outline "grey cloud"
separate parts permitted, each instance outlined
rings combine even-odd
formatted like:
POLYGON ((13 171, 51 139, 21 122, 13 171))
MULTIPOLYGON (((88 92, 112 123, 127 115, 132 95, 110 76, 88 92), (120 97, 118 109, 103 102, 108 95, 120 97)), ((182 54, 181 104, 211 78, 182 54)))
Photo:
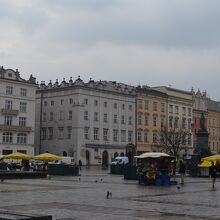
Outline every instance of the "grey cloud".
MULTIPOLYGON (((119 7, 110 7, 110 11, 103 13, 98 10, 94 12, 92 9, 96 9, 102 6, 108 8, 108 4, 103 4, 107 1, 66 1, 62 4, 58 3, 63 7, 63 11, 57 12, 60 17, 58 25, 52 26, 49 33, 55 40, 69 43, 73 41, 86 46, 96 44, 100 42, 111 42, 117 44, 128 44, 151 45, 168 48, 183 47, 207 48, 219 46, 220 41, 219 14, 220 2, 214 0, 211 2, 201 0, 189 1, 177 1, 181 4, 174 3, 174 1, 165 2, 156 0, 156 4, 152 8, 148 9, 151 1, 128 1, 127 5, 124 1, 117 1, 122 3, 119 7), (89 13, 87 10, 88 8, 92 10, 89 13), (153 18, 150 13, 154 14, 153 18)), ((55 1, 55 5, 59 1, 55 1)))

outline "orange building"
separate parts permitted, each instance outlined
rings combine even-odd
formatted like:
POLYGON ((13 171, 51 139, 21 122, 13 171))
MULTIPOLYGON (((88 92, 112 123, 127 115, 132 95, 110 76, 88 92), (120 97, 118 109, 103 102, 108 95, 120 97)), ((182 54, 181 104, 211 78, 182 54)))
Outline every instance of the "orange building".
POLYGON ((167 96, 165 93, 151 89, 148 87, 142 87, 138 86, 137 89, 137 118, 136 122, 137 130, 137 151, 139 154, 143 152, 160 151, 157 139, 162 126, 165 126, 167 122, 167 96))

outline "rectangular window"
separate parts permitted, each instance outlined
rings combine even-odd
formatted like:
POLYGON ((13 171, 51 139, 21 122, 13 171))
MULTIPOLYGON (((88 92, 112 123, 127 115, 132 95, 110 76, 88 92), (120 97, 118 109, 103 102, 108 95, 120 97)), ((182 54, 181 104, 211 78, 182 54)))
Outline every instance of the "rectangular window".
POLYGON ((138 113, 138 125, 142 125, 142 113, 138 113))
POLYGON ((27 134, 25 133, 18 133, 17 136, 17 143, 20 144, 26 144, 27 142, 27 134))
POLYGON ((172 128, 173 126, 173 117, 169 117, 169 127, 172 128))
POLYGON ((153 116, 153 126, 156 127, 157 125, 157 116, 153 116))
POLYGON ((148 110, 149 108, 149 100, 145 100, 145 110, 148 110))
POLYGON ((94 112, 94 121, 98 121, 98 112, 94 112))
POLYGON ((94 140, 99 140, 99 128, 94 128, 94 140))
POLYGON ((188 108, 188 116, 191 116, 192 114, 192 112, 191 108, 188 108))
POLYGON ((125 110, 125 104, 122 104, 122 110, 125 110))
POLYGON ((113 132, 113 141, 116 142, 118 141, 118 130, 114 129, 113 132))
POLYGON ((20 112, 26 113, 27 111, 27 103, 23 102, 20 102, 20 112))
POLYGON ((53 112, 50 112, 50 119, 49 117, 50 121, 53 121, 53 112))
POLYGON ((186 108, 184 107, 182 107, 182 113, 185 117, 186 113, 186 108))
POLYGON ((129 116, 129 125, 132 125, 132 116, 129 116))
POLYGON ((53 127, 49 127, 48 130, 48 139, 51 140, 53 139, 53 127))
POLYGON ((174 125, 175 128, 178 128, 178 125, 179 121, 178 123, 179 119, 177 118, 175 118, 174 125))
POLYGON ((70 105, 71 104, 73 103, 73 99, 71 97, 69 100, 70 105))
POLYGON ((12 101, 10 100, 5 100, 5 109, 10 110, 12 110, 12 101))
POLYGON ((186 119, 184 118, 182 118, 182 129, 186 129, 186 119))
POLYGON ((97 106, 98 106, 98 100, 94 100, 94 105, 97 106))
POLYGON ((89 119, 88 115, 88 111, 84 111, 84 120, 88 121, 89 119))
POLYGON ((157 111, 157 102, 153 102, 153 111, 157 111))
POLYGON ((19 126, 24 127, 26 126, 26 117, 19 117, 19 126))
POLYGON ((161 119, 161 127, 164 127, 165 125, 165 117, 162 116, 161 119))
POLYGON ((163 112, 164 114, 165 110, 165 103, 161 103, 161 112, 163 112))
POLYGON ((117 109, 117 103, 114 103, 114 109, 117 109))
POLYGON ((118 123, 118 119, 117 115, 114 115, 114 121, 113 121, 116 125, 118 123))
POLYGON ((12 116, 5 116, 5 118, 4 125, 9 126, 13 125, 12 124, 12 116))
POLYGON ((69 114, 69 118, 68 116, 69 120, 72 120, 72 111, 70 109, 69 114))
POLYGON ((138 101, 138 108, 141 109, 142 109, 142 100, 140 98, 138 101))
POLYGON ((108 117, 107 113, 104 113, 103 120, 104 123, 107 123, 108 121, 108 117))
POLYGON ((46 112, 43 112, 43 119, 41 120, 46 121, 46 112))
POLYGON ((25 88, 21 88, 20 91, 20 96, 26 97, 27 95, 27 89, 25 88))
POLYGON ((84 105, 88 105, 88 99, 84 99, 84 105))
POLYGON ((157 133, 155 131, 153 134, 153 143, 157 143, 157 133))
POLYGON ((44 101, 44 105, 46 108, 47 104, 47 101, 44 101))
POLYGON ((110 131, 106 128, 104 128, 103 131, 103 139, 104 141, 108 141, 108 131, 110 131))
POLYGON ((89 140, 89 127, 85 127, 84 130, 84 136, 85 140, 89 140))
POLYGON ((169 105, 169 113, 173 113, 173 105, 169 105))
POLYGON ((12 143, 13 141, 13 136, 11 132, 4 132, 3 135, 3 143, 12 143))
POLYGON ((51 106, 54 106, 54 102, 55 101, 51 100, 51 106))
POLYGON ((13 93, 13 87, 11 86, 6 86, 6 94, 8 95, 12 95, 13 93))
POLYGON ((148 141, 148 134, 147 130, 144 130, 144 143, 147 143, 148 141))
POLYGON ((103 104, 106 109, 107 107, 107 103, 106 100, 103 104))
POLYGON ((129 110, 132 111, 132 105, 129 105, 129 110))
POLYGON ((64 120, 64 112, 62 111, 60 111, 59 120, 64 120))
POLYGON ((140 130, 139 129, 137 135, 139 136, 137 137, 138 141, 138 142, 142 142, 142 131, 140 130))
POLYGON ((121 130, 121 142, 126 142, 126 130, 121 130))
POLYGON ((73 127, 69 126, 67 128, 67 139, 71 139, 72 133, 72 128, 73 127))
POLYGON ((179 106, 175 106, 175 114, 179 114, 179 106))
POLYGON ((41 133, 42 131, 42 140, 46 140, 47 134, 46 128, 42 128, 41 133))
POLYGON ((121 124, 125 124, 125 116, 123 114, 121 117, 121 124))
POLYGON ((62 127, 58 127, 58 139, 63 139, 64 137, 64 128, 62 127))
POLYGON ((145 126, 148 126, 148 114, 145 114, 145 126))
POLYGON ((191 123, 191 119, 188 119, 188 129, 191 129, 191 125, 192 127, 191 123))
POLYGON ((61 106, 62 105, 64 104, 64 100, 62 98, 60 101, 61 106))
POLYGON ((133 131, 128 131, 128 142, 131 143, 133 142, 133 131))

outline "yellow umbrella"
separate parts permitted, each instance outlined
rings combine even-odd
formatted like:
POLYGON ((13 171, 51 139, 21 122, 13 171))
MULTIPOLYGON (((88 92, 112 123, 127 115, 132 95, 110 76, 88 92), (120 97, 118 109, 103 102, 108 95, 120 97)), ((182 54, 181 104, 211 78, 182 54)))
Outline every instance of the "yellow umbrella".
POLYGON ((198 167, 207 168, 211 166, 211 161, 210 161, 205 160, 201 162, 198 166, 198 167))
POLYGON ((32 156, 18 152, 14 153, 6 155, 3 156, 4 159, 17 159, 28 160, 32 159, 32 156))
POLYGON ((215 154, 217 155, 214 155, 207 157, 201 159, 201 161, 214 161, 215 162, 219 160, 220 162, 220 154, 215 154))
POLYGON ((63 159, 59 156, 52 154, 48 153, 44 153, 33 157, 33 159, 37 160, 48 161, 54 161, 63 159))

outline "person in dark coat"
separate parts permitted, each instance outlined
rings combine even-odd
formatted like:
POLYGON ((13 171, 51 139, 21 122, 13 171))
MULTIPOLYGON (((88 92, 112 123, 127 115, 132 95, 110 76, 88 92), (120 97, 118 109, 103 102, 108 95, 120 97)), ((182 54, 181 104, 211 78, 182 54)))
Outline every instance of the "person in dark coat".
POLYGON ((181 178, 181 182, 182 186, 184 183, 184 179, 186 171, 186 168, 185 163, 181 160, 180 160, 179 165, 179 173, 181 178))
POLYGON ((212 186, 213 190, 215 188, 215 184, 217 176, 217 167, 215 166, 213 161, 212 160, 211 165, 209 168, 209 174, 212 181, 211 180, 212 186))

